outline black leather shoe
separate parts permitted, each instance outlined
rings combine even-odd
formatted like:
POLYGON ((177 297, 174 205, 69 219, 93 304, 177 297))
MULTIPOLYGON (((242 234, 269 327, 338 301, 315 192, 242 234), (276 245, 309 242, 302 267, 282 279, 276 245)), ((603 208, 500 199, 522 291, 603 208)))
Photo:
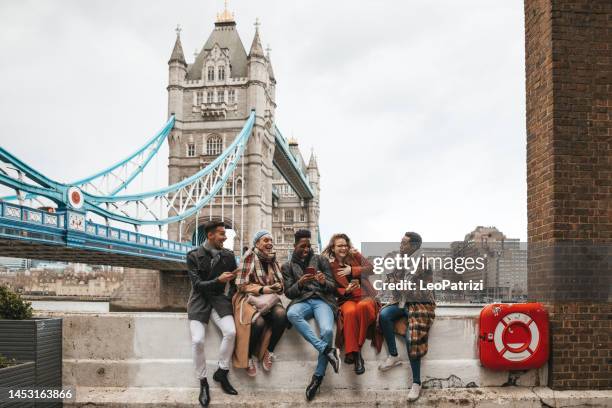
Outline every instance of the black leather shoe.
POLYGON ((365 371, 365 367, 363 358, 360 351, 355 353, 356 354, 354 364, 354 370, 357 375, 362 375, 365 371))
POLYGON ((310 401, 314 398, 322 382, 323 378, 316 375, 313 375, 310 384, 307 386, 306 391, 306 398, 309 402, 310 401))
POLYGON ((332 348, 328 346, 325 351, 324 353, 326 356, 328 361, 331 365, 335 373, 338 373, 341 362, 339 352, 337 348, 332 348))
POLYGON ((344 362, 347 364, 353 364, 355 361, 355 356, 354 358, 355 353, 351 352, 352 353, 346 353, 345 355, 344 362))
POLYGON ((210 392, 208 383, 206 378, 204 378, 200 380, 200 393, 198 399, 199 403, 204 407, 208 406, 210 402, 210 392))
POLYGON ((233 387, 230 383, 227 377, 229 370, 218 368, 216 372, 214 373, 213 378, 216 381, 220 383, 221 387, 225 393, 232 395, 237 395, 238 393, 233 387))

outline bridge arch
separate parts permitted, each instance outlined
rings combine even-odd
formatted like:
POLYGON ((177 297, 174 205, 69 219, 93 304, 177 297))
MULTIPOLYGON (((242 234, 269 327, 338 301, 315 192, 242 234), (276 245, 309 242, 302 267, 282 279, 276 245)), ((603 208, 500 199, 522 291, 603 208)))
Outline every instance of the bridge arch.
MULTIPOLYGON (((238 215, 236 220, 226 216, 222 217, 215 215, 211 217, 206 215, 203 215, 197 219, 197 242, 196 239, 196 219, 194 218, 184 221, 183 226, 183 230, 184 238, 190 240, 193 245, 200 245, 203 241, 203 236, 205 238, 204 225, 211 220, 216 221, 223 221, 225 224, 227 229, 231 231, 228 235, 228 240, 233 240, 232 245, 225 245, 228 247, 233 248, 235 255, 242 255, 240 241, 241 228, 238 215)), ((248 246, 248 238, 243 236, 243 246, 248 246)))

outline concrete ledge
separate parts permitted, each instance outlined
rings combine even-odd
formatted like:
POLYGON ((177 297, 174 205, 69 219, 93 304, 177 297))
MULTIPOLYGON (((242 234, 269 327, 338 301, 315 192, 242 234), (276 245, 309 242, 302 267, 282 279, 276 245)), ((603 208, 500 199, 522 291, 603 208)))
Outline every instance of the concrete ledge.
MULTIPOLYGON (((63 339, 63 379, 65 385, 81 387, 165 387, 197 387, 191 355, 191 344, 187 318, 185 313, 50 313, 64 318, 63 339)), ((431 331, 429 352, 422 362, 422 379, 425 385, 432 388, 481 387, 506 385, 535 386, 546 384, 546 368, 517 373, 491 371, 481 367, 477 354, 477 308, 462 311, 440 307, 431 331)), ((271 372, 267 373, 260 369, 256 379, 248 377, 243 369, 232 369, 232 381, 237 388, 245 391, 268 390, 283 391, 302 390, 315 368, 317 352, 292 328, 286 332, 276 348, 277 359, 271 372)), ((336 375, 329 369, 324 388, 362 390, 370 388, 400 390, 412 381, 405 348, 398 337, 398 350, 406 363, 386 373, 377 370, 379 363, 386 358, 386 347, 379 355, 367 342, 362 349, 367 371, 361 376, 354 375, 352 366, 343 365, 341 375, 336 375)), ((219 330, 211 323, 207 328, 205 350, 211 372, 215 369, 217 353, 221 338, 219 330)))
MULTIPOLYGON (((432 390, 423 390, 421 398, 412 404, 407 401, 407 390, 395 391, 373 390, 359 391, 336 390, 332 392, 321 392, 312 402, 306 402, 303 392, 270 392, 248 393, 240 391, 239 396, 229 396, 217 391, 212 392, 211 407, 298 407, 302 406, 326 408, 331 407, 377 407, 384 408, 412 406, 441 408, 463 406, 489 408, 506 407, 510 408, 573 407, 612 407, 612 391, 555 391, 542 387, 490 387, 479 388, 432 390)), ((76 401, 63 404, 67 408, 87 407, 110 408, 191 408, 200 407, 197 402, 198 388, 94 388, 78 387, 76 394, 76 401)))
MULTIPOLYGON (((128 383, 131 387, 196 387, 198 383, 193 374, 193 368, 191 359, 141 359, 119 360, 68 360, 64 359, 64 384, 92 387, 121 387, 128 383)), ((491 372, 481 367, 478 361, 473 359, 461 360, 429 360, 422 361, 422 379, 425 385, 434 388, 452 388, 486 386, 503 384, 508 381, 508 372, 491 372)), ((316 361, 276 361, 270 374, 258 367, 258 375, 254 378, 248 377, 244 370, 234 369, 230 375, 233 384, 245 390, 294 390, 304 388, 315 369, 316 361)), ((381 372, 377 369, 378 360, 366 360, 366 373, 358 376, 353 371, 353 366, 342 365, 340 373, 336 374, 329 368, 323 388, 364 390, 371 387, 384 385, 383 389, 396 390, 405 388, 406 384, 411 383, 411 373, 408 361, 404 361, 403 365, 387 372, 381 372)), ((520 384, 531 384, 537 382, 534 371, 523 374, 520 384)), ((210 378, 216 367, 216 361, 209 360, 210 378)))

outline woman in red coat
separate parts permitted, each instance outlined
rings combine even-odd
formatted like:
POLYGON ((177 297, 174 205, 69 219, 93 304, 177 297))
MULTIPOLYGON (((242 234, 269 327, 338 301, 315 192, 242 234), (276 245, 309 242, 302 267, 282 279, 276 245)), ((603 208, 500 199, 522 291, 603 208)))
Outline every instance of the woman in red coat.
MULTIPOLYGON (((351 245, 350 239, 346 234, 340 233, 332 236, 328 245, 321 254, 329 259, 337 286, 336 292, 339 308, 336 343, 344 342, 345 362, 349 364, 354 363, 356 374, 363 374, 365 370, 364 361, 361 354, 361 348, 367 338, 371 338, 374 344, 378 342, 375 333, 376 316, 379 310, 379 305, 375 298, 376 292, 366 276, 374 271, 372 264, 355 249, 351 245)), ((377 344, 377 349, 380 350, 380 344, 377 344)))

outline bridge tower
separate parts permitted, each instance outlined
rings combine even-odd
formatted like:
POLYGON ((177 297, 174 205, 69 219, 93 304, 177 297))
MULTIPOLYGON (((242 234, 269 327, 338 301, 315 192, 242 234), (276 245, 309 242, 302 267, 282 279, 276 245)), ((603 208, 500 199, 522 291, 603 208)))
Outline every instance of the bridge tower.
POLYGON ((174 47, 169 61, 168 114, 176 116, 175 126, 169 138, 169 183, 173 184, 193 174, 214 160, 235 138, 243 126, 251 111, 255 111, 256 119, 242 164, 236 169, 234 178, 229 181, 222 193, 200 212, 197 217, 169 226, 168 238, 172 240, 191 240, 196 230, 196 222, 200 227, 210 218, 225 220, 236 232, 234 248, 239 254, 240 244, 246 245, 255 231, 263 228, 272 229, 272 180, 273 176, 275 92, 276 83, 270 60, 264 51, 261 42, 258 22, 248 55, 236 29, 235 17, 227 9, 218 14, 213 30, 202 48, 196 51, 194 62, 188 64, 183 53, 179 27, 174 47))

